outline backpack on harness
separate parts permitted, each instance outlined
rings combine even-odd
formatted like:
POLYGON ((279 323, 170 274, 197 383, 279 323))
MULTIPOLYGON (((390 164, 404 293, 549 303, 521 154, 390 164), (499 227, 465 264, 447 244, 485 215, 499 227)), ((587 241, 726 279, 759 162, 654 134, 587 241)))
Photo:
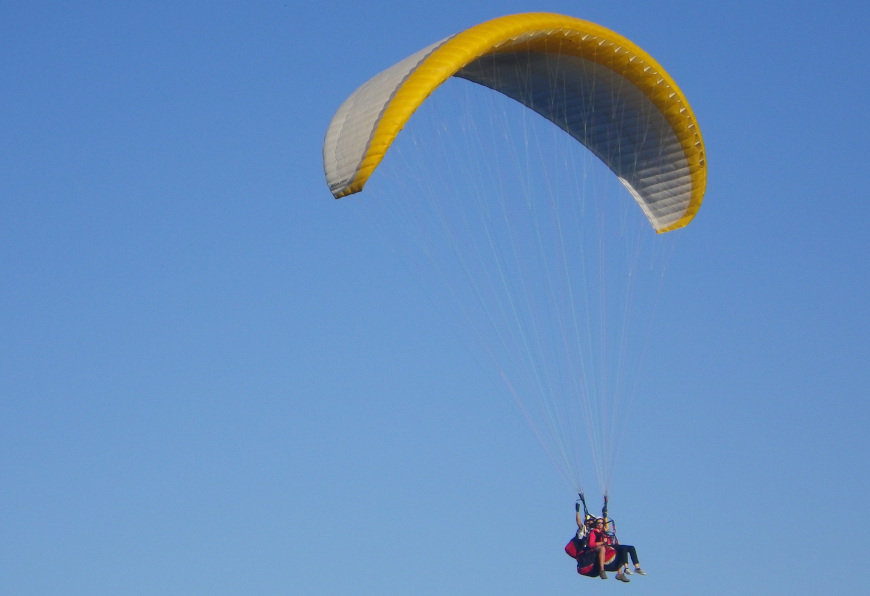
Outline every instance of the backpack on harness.
POLYGON ((572 558, 576 559, 578 555, 582 553, 588 547, 588 535, 581 538, 575 535, 565 547, 565 552, 572 558))

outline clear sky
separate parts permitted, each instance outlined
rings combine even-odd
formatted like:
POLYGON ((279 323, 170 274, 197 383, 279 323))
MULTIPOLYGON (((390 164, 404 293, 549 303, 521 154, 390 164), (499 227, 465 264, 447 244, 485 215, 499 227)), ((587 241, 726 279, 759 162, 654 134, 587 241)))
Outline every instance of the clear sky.
POLYGON ((866 230, 870 206, 862 179, 868 163, 866 33, 870 10, 864 2, 418 2, 288 2, 3 2, 0 6, 0 593, 13 595, 448 594, 536 595, 619 590, 647 594, 861 594, 867 562, 870 359, 870 268, 866 230), (327 192, 320 149, 329 119, 342 100, 368 78, 423 46, 493 17, 541 9, 597 22, 634 40, 666 67, 690 100, 705 137, 710 174, 704 206, 678 243, 656 320, 662 366, 633 410, 611 496, 622 539, 637 546, 648 575, 627 585, 578 577, 562 548, 573 532, 573 499, 520 417, 499 395, 376 236, 327 192))

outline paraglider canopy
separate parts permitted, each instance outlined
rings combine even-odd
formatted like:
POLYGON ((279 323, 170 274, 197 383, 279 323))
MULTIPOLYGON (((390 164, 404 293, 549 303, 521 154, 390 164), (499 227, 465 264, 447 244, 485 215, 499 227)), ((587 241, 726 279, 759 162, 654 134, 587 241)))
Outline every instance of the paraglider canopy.
POLYGON ((468 79, 513 98, 553 122, 597 155, 623 182, 658 233, 684 227, 698 212, 706 185, 706 166, 703 143, 691 108, 675 82, 653 58, 629 40, 601 26, 575 18, 549 13, 528 13, 496 18, 426 47, 369 80, 342 104, 329 126, 323 148, 324 166, 328 185, 336 199, 360 191, 410 116, 439 85, 452 76, 468 79))

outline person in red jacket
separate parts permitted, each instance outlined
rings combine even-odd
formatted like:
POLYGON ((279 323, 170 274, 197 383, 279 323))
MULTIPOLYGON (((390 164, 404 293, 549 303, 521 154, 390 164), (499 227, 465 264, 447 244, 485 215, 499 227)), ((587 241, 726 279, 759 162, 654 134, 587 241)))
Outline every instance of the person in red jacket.
POLYGON ((598 560, 600 572, 598 576, 602 579, 607 579, 607 575, 605 569, 605 550, 608 544, 608 539, 606 533, 606 527, 605 520, 601 518, 597 518, 592 529, 590 531, 588 537, 588 548, 596 554, 598 560))

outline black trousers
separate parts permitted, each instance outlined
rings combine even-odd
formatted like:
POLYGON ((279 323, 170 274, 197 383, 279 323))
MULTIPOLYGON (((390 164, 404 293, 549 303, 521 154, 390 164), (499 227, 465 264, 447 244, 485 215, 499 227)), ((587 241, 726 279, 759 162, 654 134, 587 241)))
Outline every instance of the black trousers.
POLYGON ((627 563, 627 559, 626 555, 630 557, 633 564, 636 566, 639 562, 635 547, 630 545, 620 545, 622 544, 612 547, 618 552, 618 559, 627 563))

